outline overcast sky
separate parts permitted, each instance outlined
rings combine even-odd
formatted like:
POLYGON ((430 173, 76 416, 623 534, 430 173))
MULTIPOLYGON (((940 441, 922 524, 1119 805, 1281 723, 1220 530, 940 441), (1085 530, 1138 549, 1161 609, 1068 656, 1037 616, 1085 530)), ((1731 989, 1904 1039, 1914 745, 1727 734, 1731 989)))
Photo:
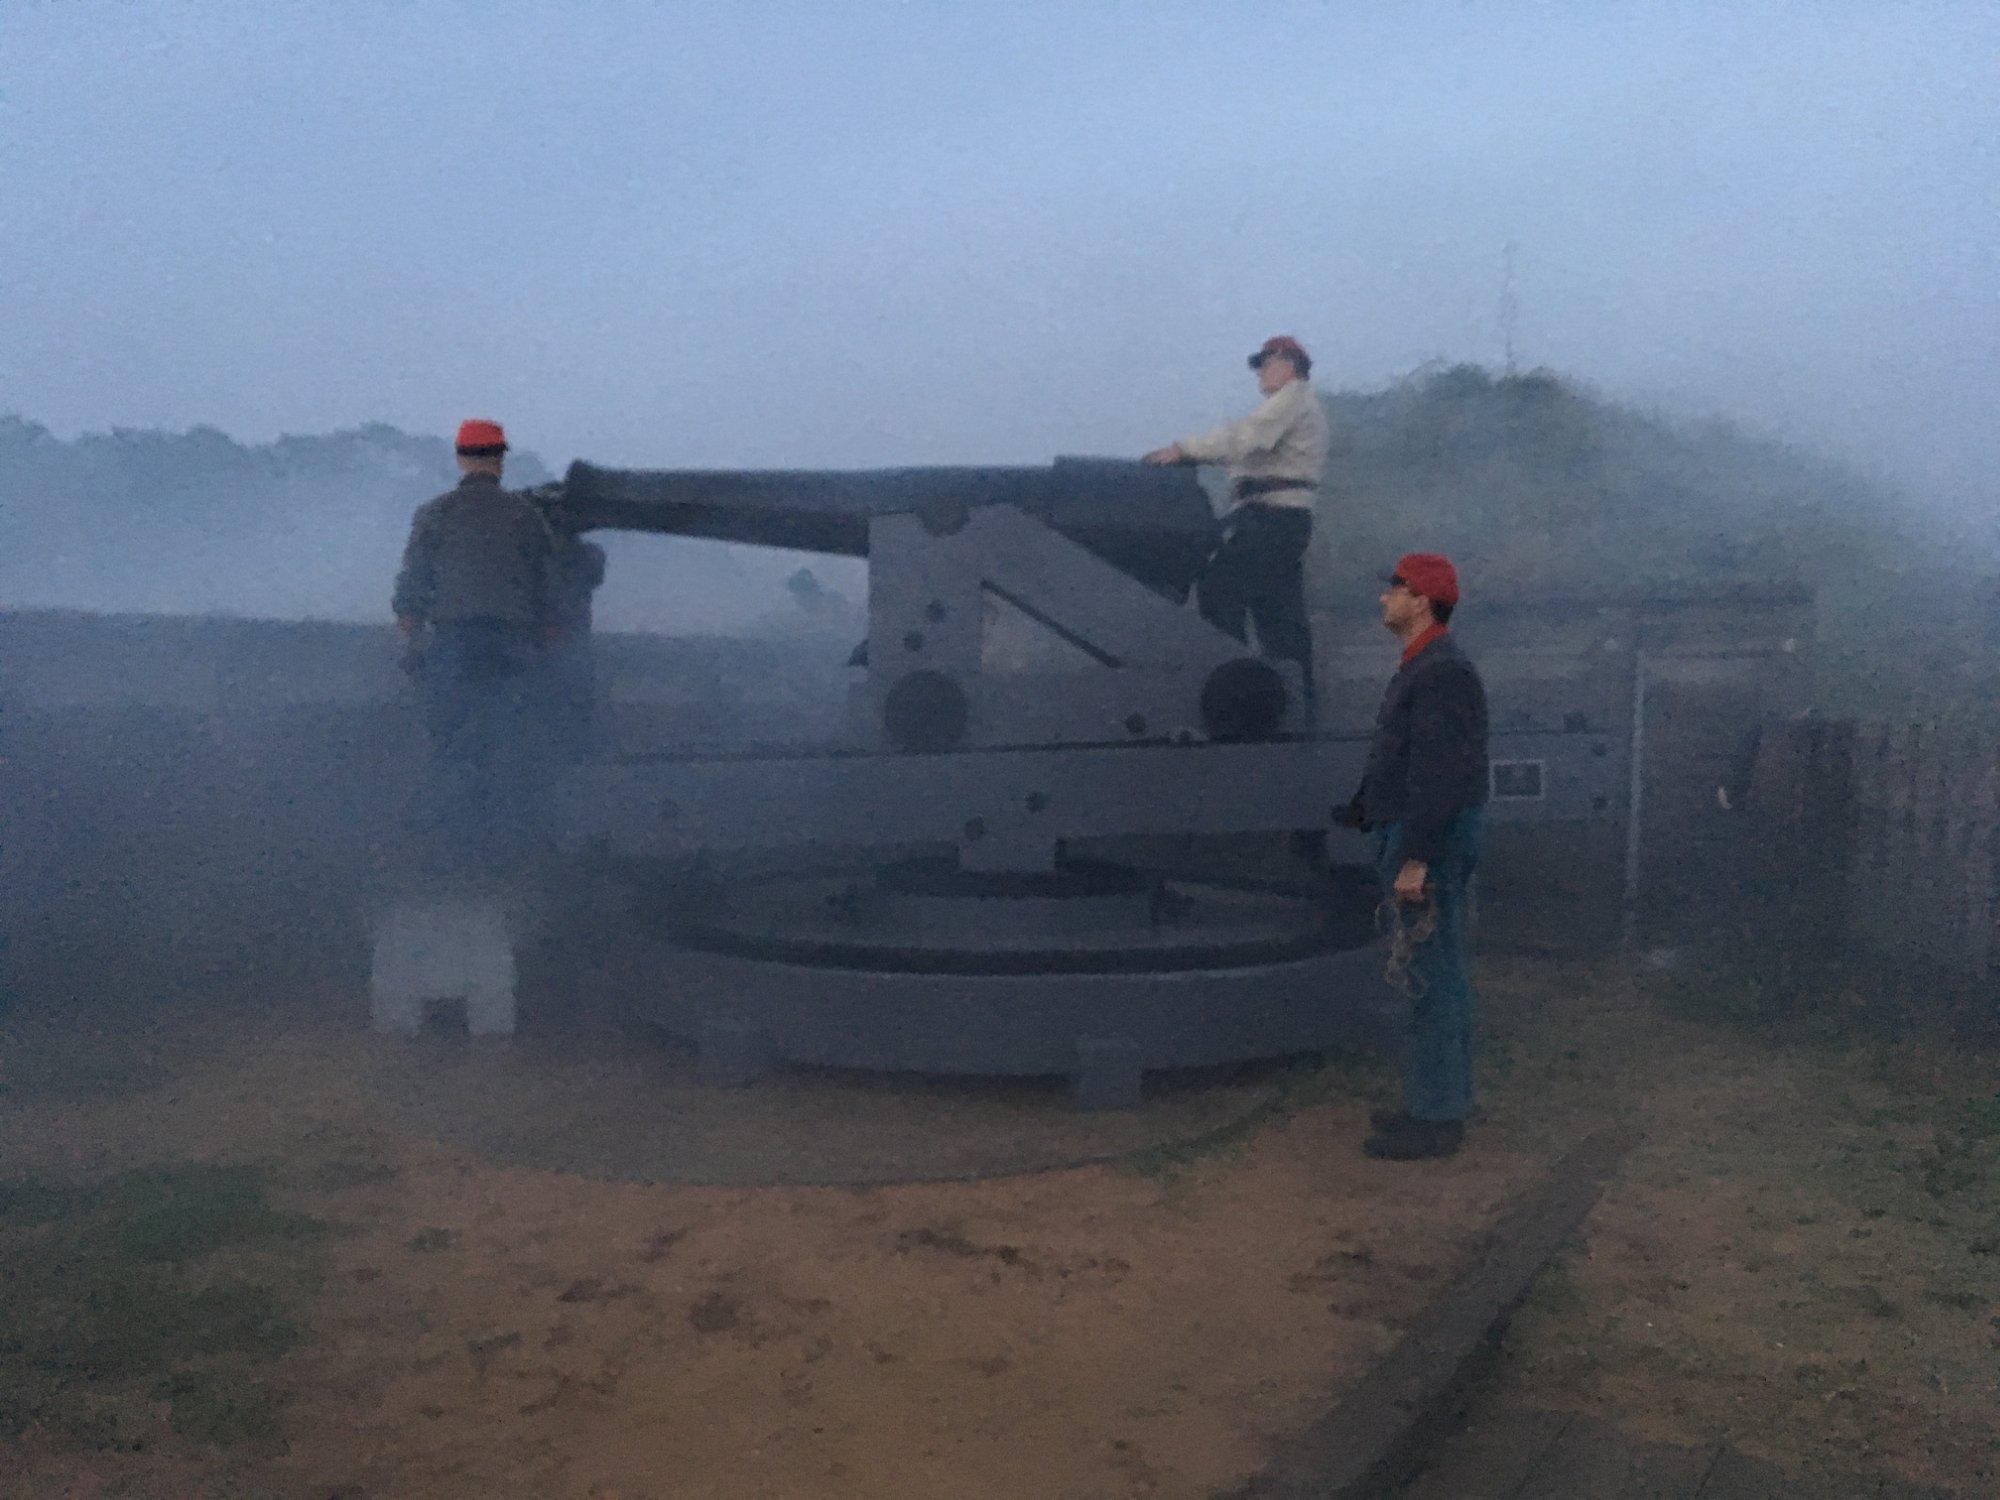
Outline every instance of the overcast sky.
POLYGON ((211 423, 250 441, 383 419, 422 432, 488 413, 546 458, 708 467, 1043 460, 1058 452, 1135 452, 1251 404, 1244 353, 1275 330, 1301 336, 1327 382, 1376 383, 1430 359, 1500 361, 1504 246, 1515 243, 1518 356, 1675 409, 1722 413, 1824 446, 1957 507, 1991 506, 2000 459, 2000 4, 1869 4, 946 3, 638 5, 576 0, 0 0, 0 405, 58 430, 211 423))

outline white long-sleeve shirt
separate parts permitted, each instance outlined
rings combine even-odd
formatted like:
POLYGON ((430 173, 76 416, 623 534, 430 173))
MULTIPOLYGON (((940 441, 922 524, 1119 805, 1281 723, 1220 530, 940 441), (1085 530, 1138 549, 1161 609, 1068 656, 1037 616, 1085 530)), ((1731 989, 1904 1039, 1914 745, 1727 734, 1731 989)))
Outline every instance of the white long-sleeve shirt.
MULTIPOLYGON (((1243 418, 1178 443, 1184 455, 1198 463, 1226 465, 1233 490, 1238 480, 1292 480, 1314 487, 1321 481, 1327 457, 1329 434, 1326 416, 1307 379, 1293 378, 1243 418)), ((1310 508, 1315 497, 1313 489, 1279 489, 1253 497, 1265 504, 1310 508)))

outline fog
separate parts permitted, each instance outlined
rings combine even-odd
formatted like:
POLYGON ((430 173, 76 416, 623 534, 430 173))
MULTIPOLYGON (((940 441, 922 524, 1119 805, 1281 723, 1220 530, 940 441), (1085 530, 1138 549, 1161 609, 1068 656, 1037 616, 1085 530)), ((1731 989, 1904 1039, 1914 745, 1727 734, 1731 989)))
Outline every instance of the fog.
POLYGON ((1326 386, 1375 386, 1433 359, 1548 367, 1650 406, 1722 415, 1819 448, 1960 518, 1990 516, 1992 362, 2000 327, 1993 248, 1997 16, 1989 5, 1395 7, 1115 7, 517 4, 9 6, 0 22, 0 405, 69 438, 89 429, 215 426, 246 442, 383 423, 436 435, 470 412, 494 415, 545 461, 749 467, 1045 460, 1056 452, 1134 453, 1251 403, 1242 354, 1277 328, 1302 337, 1326 386))
MULTIPOLYGON (((0 415, 0 489, 10 501, 0 519, 0 597, 11 607, 383 622, 414 505, 457 481, 448 436, 406 434, 383 424, 246 446, 209 426, 178 434, 122 429, 64 441, 40 425, 0 415)), ((822 583, 854 599, 863 589, 857 564, 700 542, 622 535, 604 538, 612 559, 597 614, 605 628, 723 634, 766 633, 810 625, 784 582, 808 564, 822 583)), ((522 450, 508 460, 508 483, 538 486, 553 477, 534 451, 522 450)))

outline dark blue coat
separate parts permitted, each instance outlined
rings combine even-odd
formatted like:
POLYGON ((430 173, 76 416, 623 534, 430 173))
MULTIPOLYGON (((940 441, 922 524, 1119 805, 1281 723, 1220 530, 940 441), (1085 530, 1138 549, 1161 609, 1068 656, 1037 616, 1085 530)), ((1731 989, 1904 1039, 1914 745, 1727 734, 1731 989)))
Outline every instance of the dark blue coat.
POLYGON ((1379 712, 1362 784, 1354 802, 1362 820, 1372 828, 1402 822, 1404 858, 1431 863, 1443 855, 1445 828, 1455 813, 1484 805, 1488 794, 1488 714, 1483 682, 1449 634, 1438 636, 1401 667, 1389 683, 1379 712))

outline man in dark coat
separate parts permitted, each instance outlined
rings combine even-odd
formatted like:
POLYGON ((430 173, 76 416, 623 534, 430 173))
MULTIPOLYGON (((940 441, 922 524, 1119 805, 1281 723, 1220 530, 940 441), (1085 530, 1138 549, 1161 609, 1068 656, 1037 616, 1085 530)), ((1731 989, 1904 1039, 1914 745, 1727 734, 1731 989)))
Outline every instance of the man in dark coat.
POLYGON ((529 688, 549 619, 552 584, 552 540, 547 523, 528 499, 501 486, 506 440, 499 423, 475 419, 461 424, 455 445, 461 483, 417 509, 391 604, 420 678, 433 752, 432 773, 418 803, 419 822, 440 832, 462 855, 505 858, 524 850, 536 835, 544 755, 529 706, 529 688))
POLYGON ((1384 695, 1362 784, 1340 821, 1375 832, 1377 870, 1397 936, 1409 945, 1408 977, 1412 999, 1403 1109, 1376 1112, 1365 1148, 1370 1156, 1398 1160, 1448 1156, 1459 1150, 1471 1105, 1473 1001, 1465 944, 1467 893, 1479 856, 1489 776, 1487 703, 1480 676, 1447 629, 1460 595, 1456 570, 1441 554, 1409 554, 1400 560, 1381 597, 1383 623, 1403 645, 1401 664, 1384 695))

